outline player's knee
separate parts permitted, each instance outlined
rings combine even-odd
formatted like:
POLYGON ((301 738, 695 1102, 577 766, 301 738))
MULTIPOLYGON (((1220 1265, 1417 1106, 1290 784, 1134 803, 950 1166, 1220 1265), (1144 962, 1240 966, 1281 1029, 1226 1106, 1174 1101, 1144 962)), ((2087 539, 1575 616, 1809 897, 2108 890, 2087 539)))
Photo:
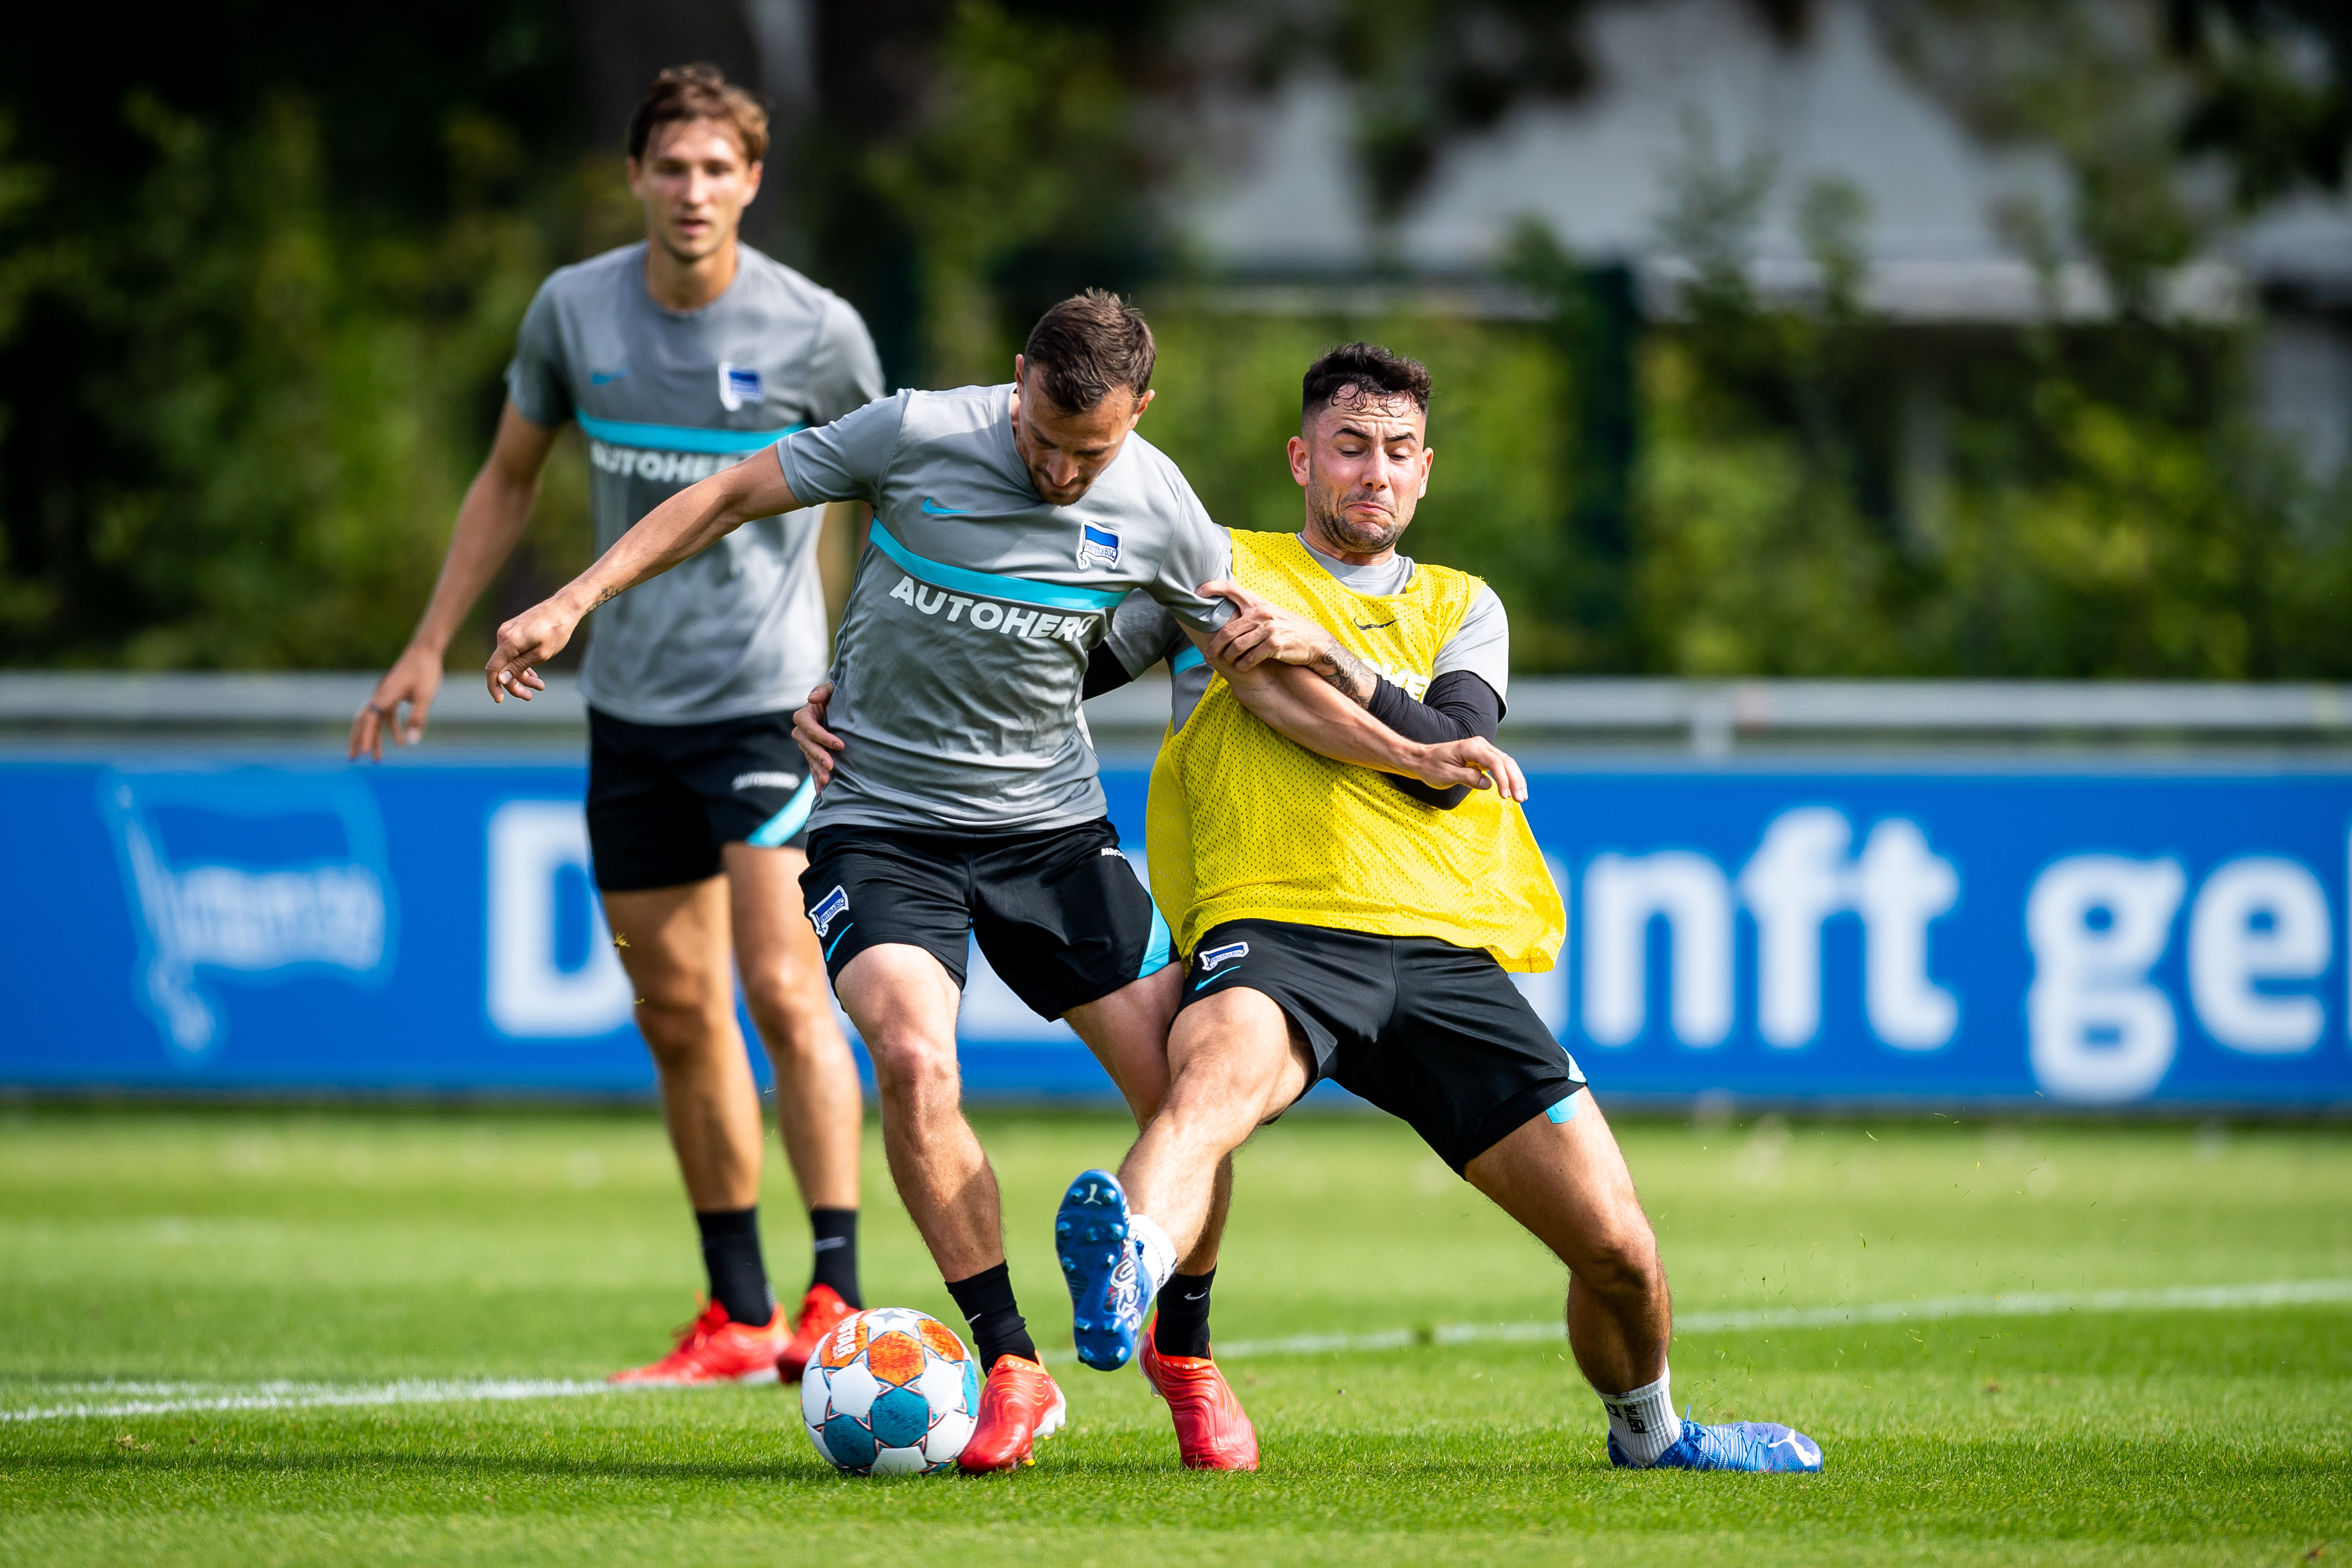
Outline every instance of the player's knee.
POLYGON ((1223 1053, 1202 1054, 1188 1059, 1174 1073, 1160 1115, 1190 1133, 1231 1150, 1245 1141, 1255 1127, 1280 1110, 1272 1074, 1223 1053))
POLYGON ((1615 1225, 1591 1246, 1575 1272, 1591 1289, 1612 1298, 1646 1297, 1662 1289, 1664 1277, 1653 1232, 1645 1221, 1615 1225))
POLYGON ((803 977, 782 970, 743 977, 745 1001, 761 1030, 772 1054, 788 1057, 812 1056, 834 1048, 830 1003, 821 981, 814 988, 803 977))
POLYGON ((708 1034, 713 1019, 732 1018, 732 978, 708 974, 694 967, 641 963, 629 978, 635 993, 635 1012, 640 1028, 651 1043, 657 1033, 664 1041, 692 1042, 708 1034))
POLYGON ((960 1096, 960 1078, 951 1041, 943 1051, 938 1042, 917 1037, 893 1037, 887 1035, 866 1041, 875 1068, 877 1089, 885 1100, 910 1105, 920 1105, 943 1100, 952 1106, 960 1096))

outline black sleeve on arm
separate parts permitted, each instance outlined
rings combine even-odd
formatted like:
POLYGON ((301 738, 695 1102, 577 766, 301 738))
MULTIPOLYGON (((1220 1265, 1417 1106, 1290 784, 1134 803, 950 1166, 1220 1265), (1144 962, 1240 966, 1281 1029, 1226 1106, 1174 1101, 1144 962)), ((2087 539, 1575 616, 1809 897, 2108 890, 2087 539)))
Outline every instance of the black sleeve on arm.
POLYGON ((1135 678, 1106 640, 1097 644, 1091 653, 1082 688, 1082 700, 1089 700, 1130 684, 1135 678))
MULTIPOLYGON (((1483 678, 1469 671, 1457 669, 1436 677, 1423 700, 1417 702, 1385 678, 1378 679, 1367 711, 1405 738, 1423 744, 1436 744, 1475 737, 1490 740, 1496 735, 1502 712, 1501 698, 1483 678)), ((1469 787, 1464 784, 1438 790, 1415 779, 1387 775, 1397 788, 1417 800, 1450 810, 1468 796, 1469 787)))

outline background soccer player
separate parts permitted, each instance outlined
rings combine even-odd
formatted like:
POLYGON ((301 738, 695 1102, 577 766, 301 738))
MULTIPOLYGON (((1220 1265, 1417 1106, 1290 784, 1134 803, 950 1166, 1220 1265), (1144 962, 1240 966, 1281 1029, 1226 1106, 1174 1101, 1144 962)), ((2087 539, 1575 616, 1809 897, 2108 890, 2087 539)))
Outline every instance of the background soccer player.
MULTIPOLYGON (((657 508, 563 591, 505 625, 486 674, 494 692, 525 689, 590 607, 699 551, 748 517, 819 499, 863 499, 877 512, 853 585, 831 676, 799 718, 804 750, 824 790, 814 815, 803 896, 835 988, 875 1061, 886 1149, 898 1186, 990 1369, 977 1427, 961 1461, 968 1470, 1014 1466, 1065 1417, 1064 1397, 1038 1360, 1006 1270, 995 1178, 961 1107, 954 1028, 970 939, 1027 1006, 1073 1025, 1143 1120, 1166 1087, 1166 1029, 1178 999, 1166 929, 1118 848, 1077 707, 1089 653, 1112 610, 1139 587, 1204 637, 1231 612, 1199 586, 1225 574, 1229 546, 1174 465, 1132 432, 1150 402, 1153 341, 1140 315, 1112 296, 1092 292, 1056 304, 1034 328, 1010 385, 902 392, 710 478, 657 508)), ((1302 671, 1289 683, 1269 672, 1262 685, 1307 691, 1290 706, 1369 719, 1302 671)), ((1443 787, 1478 777, 1438 750, 1425 758, 1428 781, 1443 787)), ((1199 1232, 1212 1254, 1222 1191, 1214 1161, 1199 1232)))
POLYGON ((1429 376, 1420 364, 1360 342, 1325 355, 1305 375, 1301 434, 1288 443, 1293 475, 1306 492, 1301 534, 1234 534, 1234 585, 1215 585, 1239 610, 1204 648, 1213 673, 1160 752, 1150 803, 1153 885, 1191 968, 1170 1043, 1171 1088, 1116 1176, 1096 1170, 1074 1181, 1055 1223, 1081 1359, 1102 1367, 1124 1363, 1176 1258, 1197 1249, 1215 1170, 1252 1133, 1326 1076, 1412 1124, 1434 1152, 1555 1251, 1571 1272, 1566 1315, 1574 1354, 1607 1410, 1612 1460, 1622 1466, 1756 1470, 1818 1470, 1822 1454, 1811 1439, 1776 1424, 1684 1424, 1672 1407, 1666 1362, 1672 1312, 1655 1241, 1619 1150, 1574 1061, 1532 1012, 1505 971, 1549 968, 1564 936, 1565 914, 1523 816, 1524 778, 1496 753, 1488 792, 1428 789, 1370 746, 1348 762, 1313 754, 1266 727, 1246 699, 1276 661, 1308 667, 1393 732, 1420 741, 1492 739, 1507 690, 1507 630, 1500 604, 1479 580, 1396 554, 1434 462, 1425 439, 1429 376))
MULTIPOLYGON (((830 1009, 814 938, 796 902, 812 785, 790 737, 790 715, 824 669, 827 629, 815 556, 820 514, 784 504, 751 522, 689 567, 605 607, 581 674, 591 717, 588 819, 596 882, 658 1073, 667 1122, 702 1238, 711 1300, 670 1355, 617 1379, 688 1383, 796 1378, 817 1337, 860 1301, 855 1249, 862 1103, 852 1058, 830 1009), (763 1143, 759 1099, 733 1009, 737 973, 775 1073, 780 1130, 814 1230, 814 1270, 793 1333, 768 1285, 756 1222, 763 1143)), ((439 581, 411 643, 355 719, 349 750, 381 757, 384 731, 411 745, 422 737, 449 641, 521 537, 560 427, 576 418, 590 438, 595 527, 607 546, 668 495, 804 425, 823 425, 880 394, 879 364, 861 319, 846 303, 738 239, 740 214, 760 190, 767 138, 765 111, 709 66, 663 71, 629 125, 627 177, 646 213, 648 239, 555 273, 526 314, 493 451, 467 495, 439 581)))

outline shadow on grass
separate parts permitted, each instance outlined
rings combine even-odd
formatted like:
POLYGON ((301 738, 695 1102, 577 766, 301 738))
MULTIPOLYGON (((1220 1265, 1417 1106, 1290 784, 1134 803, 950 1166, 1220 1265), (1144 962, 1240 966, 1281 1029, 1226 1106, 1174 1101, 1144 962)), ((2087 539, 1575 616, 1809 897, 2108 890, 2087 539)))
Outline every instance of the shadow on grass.
MULTIPOLYGON (((816 1485, 937 1485, 944 1477, 847 1477, 811 1462, 730 1462, 489 1455, 458 1452, 421 1454, 374 1451, 214 1452, 158 1442, 152 1449, 105 1449, 97 1453, 22 1453, 0 1459, 0 1466, 20 1478, 40 1473, 61 1482, 133 1476, 190 1479, 232 1476, 330 1477, 372 1471, 383 1476, 457 1474, 521 1480, 735 1484, 756 1482, 816 1485)), ((1047 1472, 1023 1471, 1022 1480, 1081 1477, 1131 1484, 1169 1474, 1175 1467, 1157 1458, 1063 1455, 1047 1472)), ((999 1477, 961 1478, 984 1485, 999 1477)))
POLYGON ((1170 1453, 1122 1445, 1109 1452, 1056 1447, 1040 1467, 943 1491, 948 1477, 842 1478, 807 1454, 699 1458, 601 1453, 309 1447, 278 1436, 216 1450, 157 1433, 152 1448, 117 1448, 110 1427, 0 1446, 0 1471, 21 1500, 46 1489, 62 1497, 119 1488, 265 1490, 275 1480, 363 1497, 371 1489, 443 1485, 457 1492, 516 1488, 775 1489, 852 1506, 876 1486, 929 1488, 935 1499, 1026 1498, 1059 1495, 1065 1507, 1096 1498, 1213 1499, 1251 1513, 1307 1504, 1368 1523, 1407 1524, 1425 1514, 1470 1514, 1518 1522, 1564 1507, 1621 1528, 1665 1528, 1695 1522, 1830 1522, 1859 1507, 1900 1506, 1917 1528, 1965 1536, 2121 1532, 2126 1539, 2159 1540, 2323 1526, 2352 1509, 2352 1476, 2342 1442, 2271 1443, 2252 1448, 2109 1434, 2065 1443, 2036 1436, 1964 1443, 1943 1437, 1902 1437, 1863 1446, 1821 1478, 1651 1475, 1618 1470, 1592 1458, 1446 1443, 1434 1451, 1408 1442, 1272 1444, 1265 1473, 1238 1477, 1183 1471, 1170 1453))

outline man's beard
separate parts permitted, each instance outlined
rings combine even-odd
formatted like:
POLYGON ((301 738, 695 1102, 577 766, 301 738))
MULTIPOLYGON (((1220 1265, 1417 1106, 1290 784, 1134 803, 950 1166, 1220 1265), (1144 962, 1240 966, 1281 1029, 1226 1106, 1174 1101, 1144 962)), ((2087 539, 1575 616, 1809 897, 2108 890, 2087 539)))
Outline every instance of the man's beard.
POLYGON ((1055 506, 1069 506, 1076 504, 1091 487, 1092 480, 1088 479, 1070 487, 1059 497, 1051 487, 1045 470, 1040 466, 1032 466, 1024 462, 1034 487, 1041 498, 1055 506))
POLYGON ((1378 554, 1391 548, 1405 530, 1409 518, 1401 518, 1391 511, 1382 524, 1368 525, 1349 518, 1342 504, 1327 492, 1313 492, 1314 515, 1323 535, 1349 554, 1378 554))

